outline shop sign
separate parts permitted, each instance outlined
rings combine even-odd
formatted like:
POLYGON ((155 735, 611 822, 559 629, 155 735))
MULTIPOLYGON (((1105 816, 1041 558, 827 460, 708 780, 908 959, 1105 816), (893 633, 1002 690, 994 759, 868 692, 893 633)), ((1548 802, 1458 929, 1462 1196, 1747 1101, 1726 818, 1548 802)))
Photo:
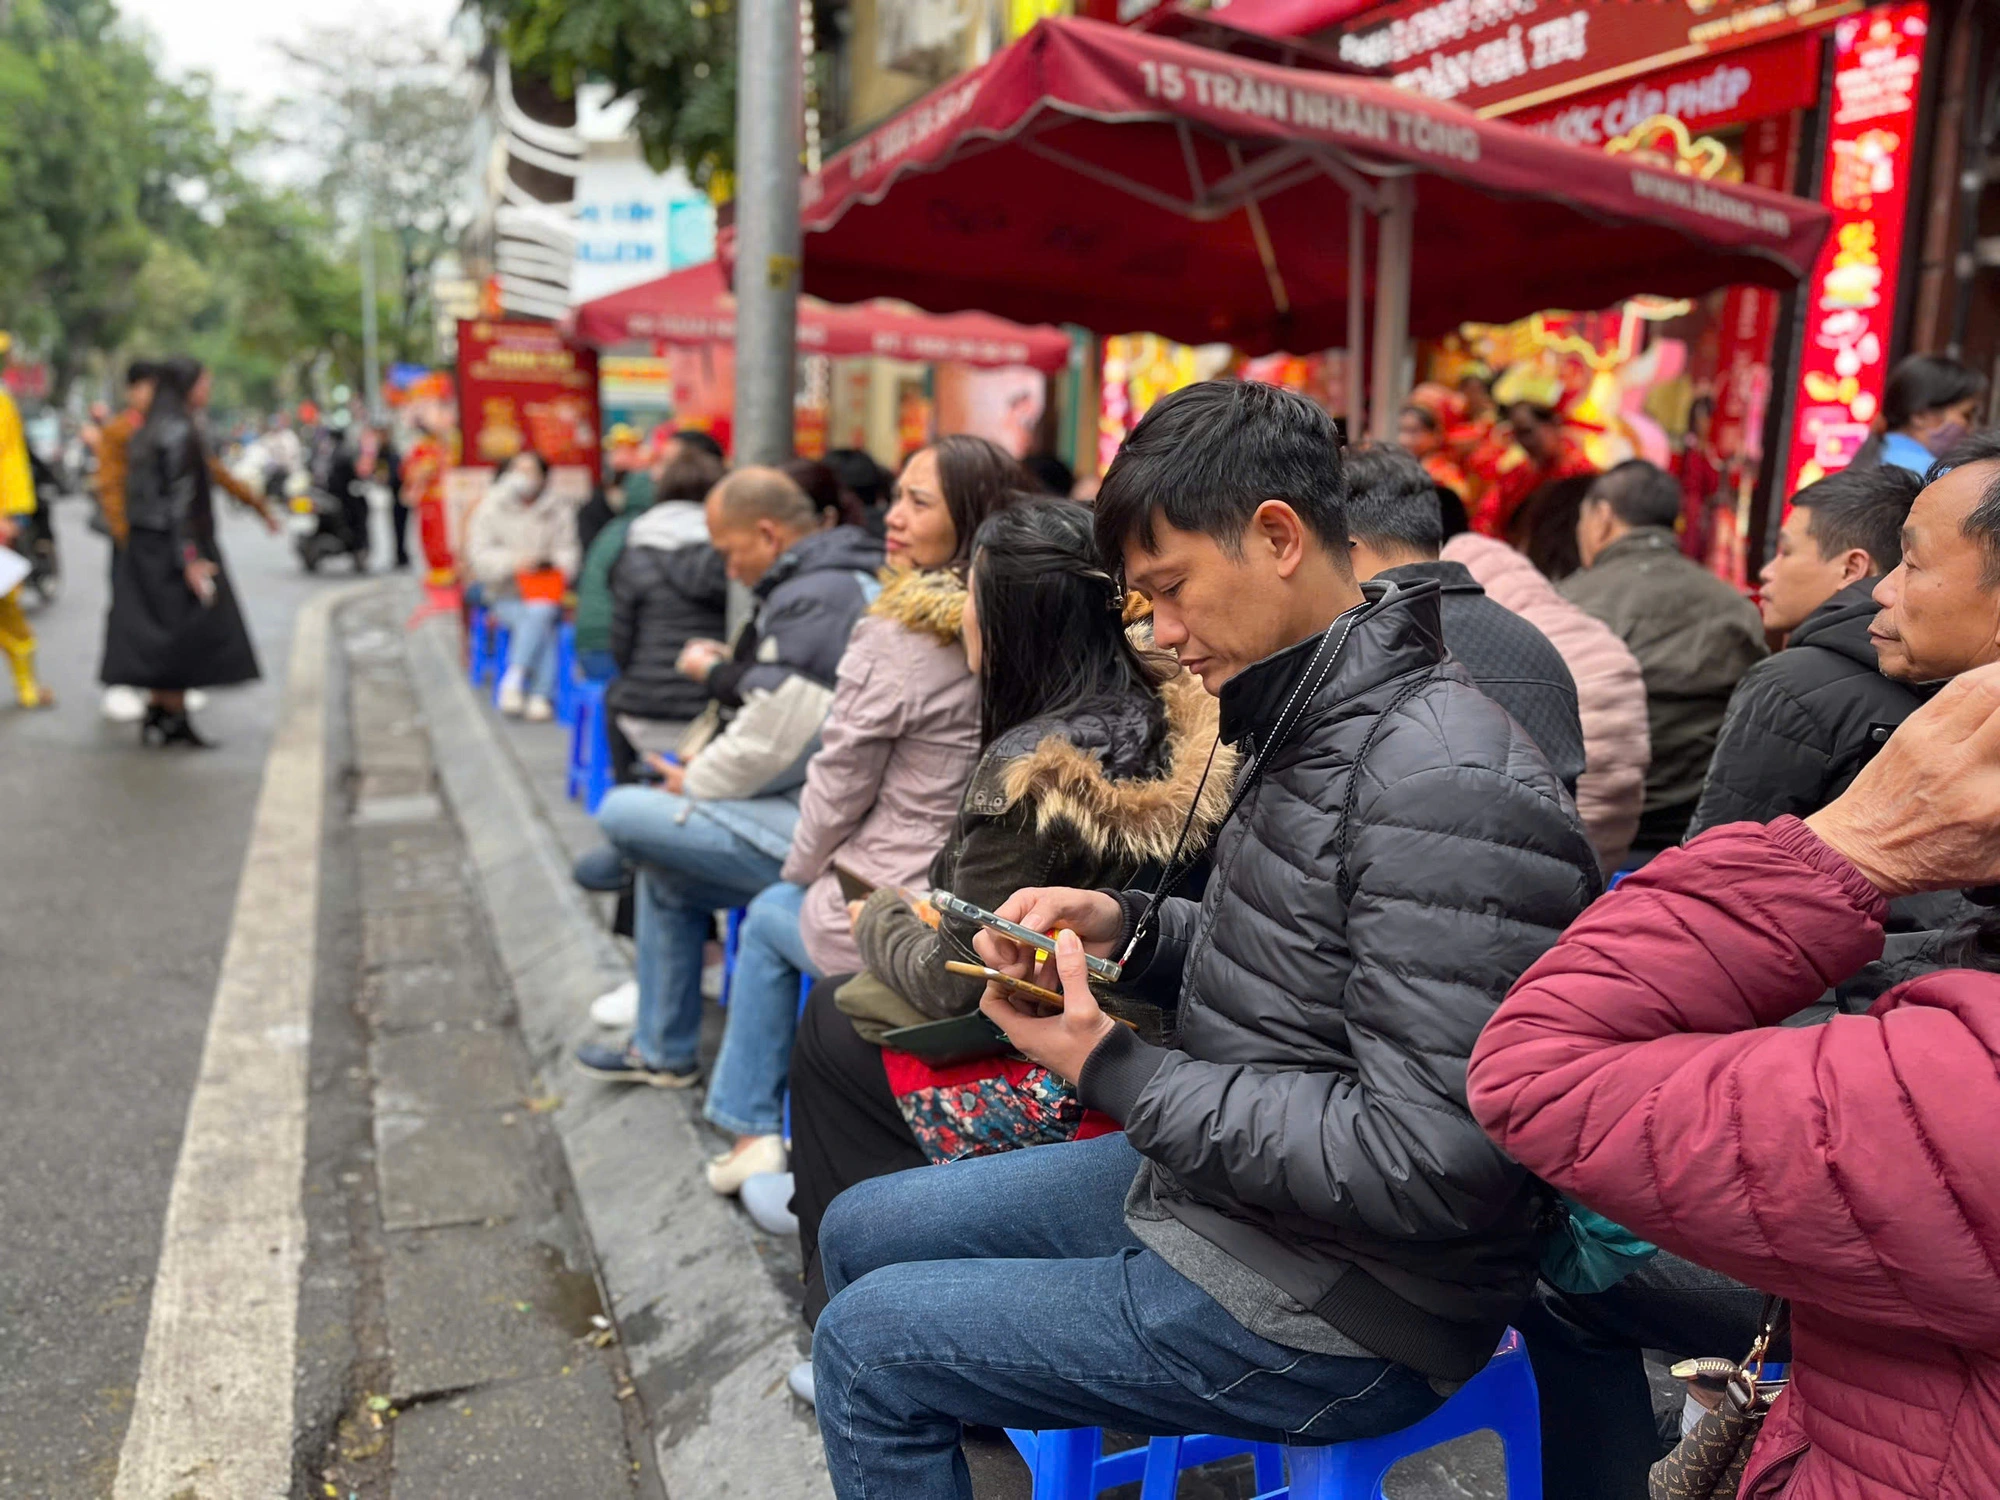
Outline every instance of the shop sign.
MULTIPOLYGON (((1863 0, 1400 0, 1335 33, 1334 42, 1343 60, 1386 71, 1398 85, 1491 114, 1506 114, 1815 27, 1860 8, 1863 0)), ((1719 95, 1734 80, 1717 78, 1707 85, 1719 95)))
POLYGON ((1815 103, 1819 87, 1819 42, 1817 36, 1801 36, 1771 45, 1654 73, 1624 84, 1507 115, 1508 121, 1577 146, 1598 147, 1654 118, 1669 115, 1696 133, 1786 113, 1815 103))
POLYGON ((1832 229, 1804 293, 1805 327, 1796 421, 1785 494, 1847 465, 1871 431, 1885 381, 1904 240, 1928 8, 1924 0, 1909 0, 1841 21, 1834 30, 1836 51, 1822 199, 1832 211, 1832 229))
POLYGON ((554 467, 580 466, 596 473, 599 435, 598 364, 596 351, 568 343, 549 324, 476 320, 458 324, 460 419, 464 453, 468 464, 497 466, 531 446, 554 467))

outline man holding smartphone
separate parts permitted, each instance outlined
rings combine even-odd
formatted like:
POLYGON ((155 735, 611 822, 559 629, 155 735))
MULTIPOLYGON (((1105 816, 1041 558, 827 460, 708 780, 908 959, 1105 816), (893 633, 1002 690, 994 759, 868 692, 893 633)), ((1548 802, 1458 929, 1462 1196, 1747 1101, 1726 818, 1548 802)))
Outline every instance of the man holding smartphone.
MULTIPOLYGON (((1026 1056, 1077 1082, 1083 1102, 1120 1120, 1125 1133, 888 1176, 848 1191, 826 1215, 819 1245, 831 1300, 814 1333, 818 1413, 838 1496, 970 1497, 960 1426, 1100 1426, 1140 1433, 1216 1432, 1269 1441, 1335 1443, 1395 1430, 1423 1417, 1483 1366, 1534 1283, 1544 1191, 1488 1141, 1466 1108, 1465 1064, 1481 1027, 1510 986, 1599 891, 1598 865, 1569 798, 1530 738, 1444 652, 1435 582, 1356 584, 1348 554, 1340 439, 1329 418, 1305 399, 1258 383, 1208 382, 1165 397, 1138 426, 1104 479, 1094 523, 1104 560, 1153 601, 1153 637, 1220 699, 1222 735, 1245 755, 1201 903, 1137 891, 1023 890, 997 914, 1059 938, 1039 981, 1064 992, 1064 1011, 1049 1017, 991 987, 983 1006, 1026 1056), (1175 1009, 1176 1046, 1150 1044, 1104 1014, 1086 981, 1084 950, 1124 960, 1125 991, 1175 1009)), ((978 949, 994 968, 1026 975, 1035 955, 988 931, 978 949)))

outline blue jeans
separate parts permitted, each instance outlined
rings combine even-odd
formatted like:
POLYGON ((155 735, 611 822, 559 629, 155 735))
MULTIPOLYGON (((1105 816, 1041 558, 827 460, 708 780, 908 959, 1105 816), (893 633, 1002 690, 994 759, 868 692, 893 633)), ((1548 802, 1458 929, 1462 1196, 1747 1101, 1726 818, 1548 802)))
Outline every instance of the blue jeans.
POLYGON ((1422 1375, 1387 1361, 1304 1353, 1250 1334, 1205 1293, 1143 1247, 1124 1224, 1122 1206, 1140 1159, 1121 1134, 901 1172, 852 1187, 833 1203, 821 1226, 820 1253, 831 1301, 814 1329, 816 1408, 835 1494, 843 1499, 973 1500, 960 1442, 961 1424, 1035 1428, 1099 1426, 1140 1434, 1216 1433, 1259 1441, 1328 1444, 1396 1431, 1431 1413, 1442 1400, 1422 1375))
POLYGON ((782 861, 701 813, 685 798, 651 787, 615 787, 600 805, 597 820, 608 841, 641 867, 637 881, 634 927, 640 1000, 632 1044, 650 1066, 682 1070, 697 1062, 701 1022, 700 970, 713 910, 743 905, 776 879, 782 861))
POLYGON ((741 930, 723 1037, 704 1105, 704 1116, 718 1128, 740 1136, 779 1134, 783 1127, 783 1104, 798 1016, 801 975, 814 973, 804 948, 798 919, 806 888, 783 882, 768 887, 750 903, 741 930))
POLYGON ((529 603, 516 597, 500 600, 495 609, 511 633, 505 675, 519 684, 528 696, 552 699, 555 693, 557 663, 556 638, 561 606, 544 602, 529 603))

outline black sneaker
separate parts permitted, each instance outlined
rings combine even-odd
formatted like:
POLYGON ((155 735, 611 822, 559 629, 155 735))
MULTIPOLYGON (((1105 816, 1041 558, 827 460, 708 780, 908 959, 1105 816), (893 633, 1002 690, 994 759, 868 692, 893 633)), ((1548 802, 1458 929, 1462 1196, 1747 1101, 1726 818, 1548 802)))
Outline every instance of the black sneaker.
POLYGON ((577 1048, 575 1058, 579 1069, 590 1076, 613 1082, 641 1083, 662 1088, 682 1089, 694 1086, 702 1079, 699 1064, 689 1064, 684 1067, 656 1067, 648 1063, 631 1047, 615 1047, 587 1044, 577 1048))

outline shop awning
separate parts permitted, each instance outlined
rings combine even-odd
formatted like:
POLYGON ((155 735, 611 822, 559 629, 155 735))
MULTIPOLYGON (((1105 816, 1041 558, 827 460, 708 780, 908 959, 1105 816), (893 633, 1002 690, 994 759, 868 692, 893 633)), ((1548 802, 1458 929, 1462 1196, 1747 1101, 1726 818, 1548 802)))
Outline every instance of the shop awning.
MULTIPOLYGON (((920 362, 956 362, 985 367, 1030 366, 1047 372, 1063 368, 1070 357, 1071 338, 1058 328, 1024 326, 979 313, 929 314, 878 301, 840 307, 808 298, 800 300, 797 342, 802 353, 841 357, 873 355, 920 362)), ((735 303, 719 263, 709 262, 580 305, 571 313, 576 337, 599 347, 638 339, 686 346, 730 342, 735 338, 735 303)))
MULTIPOLYGON (((1738 282, 1788 287, 1808 271, 1829 220, 1819 205, 1754 188, 1699 181, 1628 159, 1579 149, 1365 78, 1275 65, 1078 18, 1049 19, 978 69, 946 84, 842 152, 804 184, 804 288, 841 302, 890 293, 936 311, 976 306, 1008 318, 1075 322, 1103 332, 1152 331, 1186 342, 1227 341, 1251 352, 1354 346, 1349 323, 1372 287, 1380 348, 1400 351, 1408 334, 1439 334, 1467 320, 1504 321, 1544 308, 1601 308, 1633 294, 1691 295, 1738 282), (1365 217, 1378 222, 1377 254, 1365 255, 1365 217)), ((1376 378, 1393 382, 1400 359, 1382 360, 1376 378)))

